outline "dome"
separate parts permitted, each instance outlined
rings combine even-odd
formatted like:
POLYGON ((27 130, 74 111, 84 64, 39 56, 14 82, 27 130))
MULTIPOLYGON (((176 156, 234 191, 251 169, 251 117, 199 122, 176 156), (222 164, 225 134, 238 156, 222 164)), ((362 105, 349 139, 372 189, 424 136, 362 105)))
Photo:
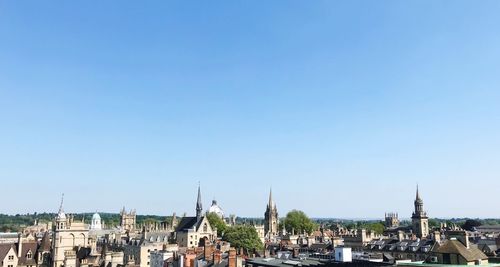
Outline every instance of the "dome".
POLYGON ((224 213, 221 207, 219 206, 218 205, 216 200, 214 200, 213 199, 212 204, 208 211, 210 213, 214 213, 218 215, 219 217, 224 218, 224 213))
POLYGON ((98 213, 94 213, 96 214, 93 214, 92 219, 92 221, 97 220, 99 220, 100 222, 101 218, 100 215, 98 213))
POLYGON ((96 214, 93 214, 90 227, 91 230, 101 230, 102 228, 101 218, 99 214, 98 213, 94 213, 96 214))

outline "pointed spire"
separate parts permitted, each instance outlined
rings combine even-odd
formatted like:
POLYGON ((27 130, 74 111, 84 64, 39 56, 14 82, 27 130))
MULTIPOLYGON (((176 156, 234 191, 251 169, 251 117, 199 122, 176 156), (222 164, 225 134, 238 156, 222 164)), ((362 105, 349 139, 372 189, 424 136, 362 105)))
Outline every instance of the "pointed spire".
POLYGON ((416 200, 421 200, 419 193, 419 190, 418 185, 417 183, 416 192, 416 200))
POLYGON ((63 205, 64 201, 64 193, 62 193, 61 201, 58 213, 60 213, 58 214, 64 213, 63 205))
POLYGON ((201 192, 201 187, 200 182, 198 188, 198 193, 196 207, 196 216, 198 219, 198 221, 201 217, 202 212, 203 208, 202 209, 201 192))
POLYGON ((272 188, 270 188, 269 198, 269 202, 268 204, 269 208, 273 208, 272 192, 272 188))

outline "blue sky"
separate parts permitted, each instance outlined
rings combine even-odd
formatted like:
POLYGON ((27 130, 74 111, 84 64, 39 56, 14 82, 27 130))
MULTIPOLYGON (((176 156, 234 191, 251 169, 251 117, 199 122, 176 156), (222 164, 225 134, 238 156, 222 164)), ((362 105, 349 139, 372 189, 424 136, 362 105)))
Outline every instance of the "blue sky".
POLYGON ((498 1, 434 1, 113 1, 0 1, 0 146, 1 214, 57 210, 61 193, 65 192, 67 212, 100 211, 118 211, 124 205, 144 214, 194 213, 197 183, 201 182, 205 208, 214 196, 226 212, 243 216, 263 216, 271 185, 281 215, 296 207, 315 217, 382 217, 385 211, 399 212, 401 217, 411 217, 416 182, 420 186, 426 209, 431 217, 500 217, 500 206, 497 201, 500 184, 500 22, 498 1))

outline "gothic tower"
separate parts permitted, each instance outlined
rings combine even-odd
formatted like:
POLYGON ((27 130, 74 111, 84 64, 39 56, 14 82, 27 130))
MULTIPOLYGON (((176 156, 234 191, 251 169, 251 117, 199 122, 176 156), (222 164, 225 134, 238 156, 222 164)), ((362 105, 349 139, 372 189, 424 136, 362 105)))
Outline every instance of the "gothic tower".
POLYGON ((412 215, 412 224, 414 233, 420 238, 424 238, 428 236, 429 235, 428 222, 428 218, 423 206, 423 200, 420 198, 418 186, 417 184, 416 196, 416 200, 415 198, 414 205, 415 209, 412 215))
POLYGON ((198 193, 196 207, 196 216, 198 221, 200 220, 202 216, 202 212, 203 208, 202 209, 201 192, 200 184, 198 188, 198 193))
POLYGON ((278 216, 278 212, 275 204, 272 199, 272 190, 270 190, 269 197, 269 201, 266 209, 265 216, 264 232, 266 237, 270 238, 274 237, 278 235, 278 223, 279 225, 278 216))

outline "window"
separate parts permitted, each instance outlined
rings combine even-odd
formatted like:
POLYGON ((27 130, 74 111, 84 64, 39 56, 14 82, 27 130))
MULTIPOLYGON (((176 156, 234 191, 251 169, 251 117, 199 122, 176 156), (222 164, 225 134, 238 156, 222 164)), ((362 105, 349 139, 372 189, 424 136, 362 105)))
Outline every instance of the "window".
POLYGON ((208 230, 207 222, 206 224, 205 222, 203 229, 204 232, 206 233, 208 230))
POLYGON ((9 255, 8 258, 9 262, 10 261, 14 260, 14 256, 13 255, 9 255))
POLYGON ((32 259, 32 252, 30 251, 28 251, 27 256, 26 254, 27 259, 32 259))
POLYGON ((13 267, 13 265, 8 265, 8 267, 13 267))

